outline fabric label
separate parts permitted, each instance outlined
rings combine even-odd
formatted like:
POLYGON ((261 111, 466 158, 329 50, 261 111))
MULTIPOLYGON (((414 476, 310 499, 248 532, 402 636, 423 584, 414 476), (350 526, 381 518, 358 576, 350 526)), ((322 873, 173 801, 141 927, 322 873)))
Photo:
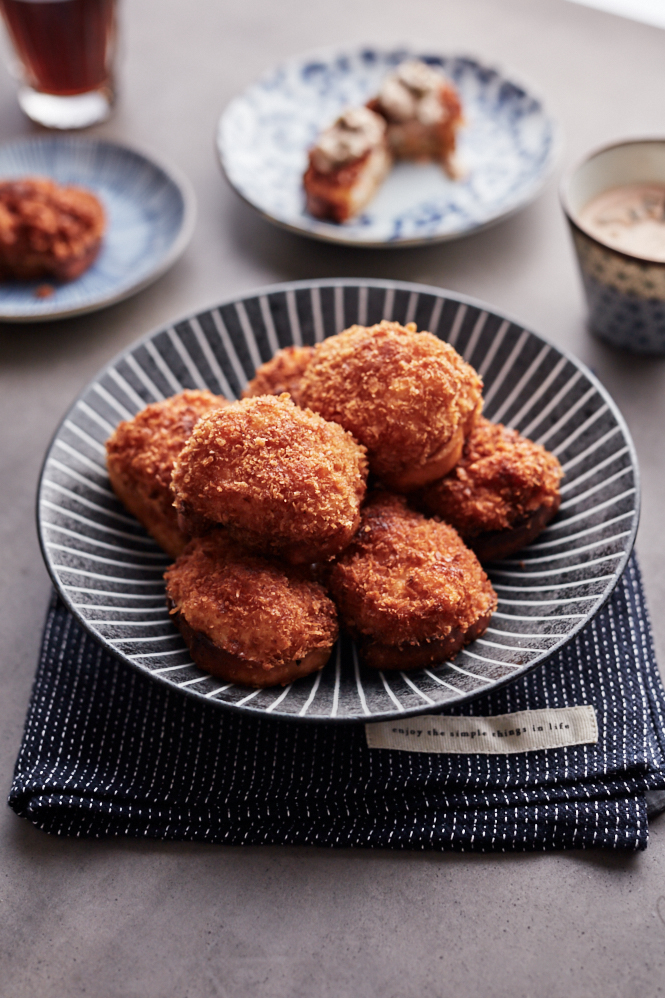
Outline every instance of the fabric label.
POLYGON ((565 708, 529 710, 488 717, 456 717, 436 715, 426 715, 398 720, 365 724, 367 747, 401 751, 446 754, 510 754, 576 745, 598 743, 598 728, 594 706, 585 705, 565 708))

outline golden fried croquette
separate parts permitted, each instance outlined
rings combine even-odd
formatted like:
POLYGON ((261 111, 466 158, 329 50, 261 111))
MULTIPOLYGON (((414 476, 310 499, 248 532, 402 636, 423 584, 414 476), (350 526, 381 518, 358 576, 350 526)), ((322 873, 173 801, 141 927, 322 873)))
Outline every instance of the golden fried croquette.
POLYGON ((365 494, 367 470, 365 451, 344 429, 312 412, 296 407, 288 395, 247 398, 202 418, 175 464, 172 487, 179 516, 193 533, 201 534, 210 524, 224 524, 241 544, 267 554, 280 554, 293 564, 326 560, 340 552, 350 540, 358 526, 360 504, 365 494))
POLYGON ((411 669, 452 658, 461 647, 483 634, 497 605, 497 597, 475 554, 466 547, 453 527, 434 519, 429 520, 407 507, 405 498, 385 492, 375 492, 362 511, 361 525, 352 543, 331 570, 329 589, 338 606, 341 622, 358 642, 361 655, 367 665, 382 669, 411 669))
POLYGON ((113 489, 129 511, 134 514, 147 530, 170 555, 177 557, 187 542, 187 537, 179 530, 170 484, 175 460, 185 444, 199 418, 205 413, 229 404, 226 399, 206 391, 186 390, 179 394, 148 406, 136 415, 132 420, 121 422, 106 443, 108 472, 113 489))
POLYGON ((442 477, 460 458, 465 437, 482 409, 482 380, 453 348, 428 332, 417 333, 415 325, 384 321, 370 328, 356 325, 318 345, 301 381, 300 402, 329 420, 339 423, 367 448, 370 469, 390 488, 399 492, 407 492, 442 477))
POLYGON ((559 461, 542 446, 522 436, 516 431, 481 417, 466 441, 461 460, 446 477, 422 490, 420 497, 425 509, 453 525, 482 561, 507 557, 532 541, 555 515, 560 505, 559 484, 563 474, 559 461))
POLYGON ((203 669, 230 682, 256 687, 284 685, 324 667, 338 634, 336 609, 321 585, 308 579, 304 571, 246 551, 232 540, 224 530, 215 530, 203 538, 194 539, 165 574, 167 598, 172 618, 179 628, 196 663, 203 669))
POLYGON ((289 346, 277 352, 273 358, 259 367, 256 372, 255 376, 248 384, 242 394, 242 398, 266 395, 279 395, 285 392, 290 394, 295 404, 299 404, 300 381, 304 372, 310 361, 314 351, 313 347, 307 346, 289 346))
POLYGON ((99 200, 91 191, 75 186, 62 186, 42 176, 0 182, 0 278, 13 277, 27 279, 52 276, 65 282, 79 277, 93 262, 99 251, 106 223, 104 210, 99 200))

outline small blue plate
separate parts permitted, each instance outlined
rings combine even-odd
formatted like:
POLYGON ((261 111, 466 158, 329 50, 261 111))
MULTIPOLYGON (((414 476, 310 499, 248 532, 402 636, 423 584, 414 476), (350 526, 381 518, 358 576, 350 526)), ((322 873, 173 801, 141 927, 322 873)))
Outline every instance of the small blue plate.
POLYGON ((166 168, 133 149, 110 142, 65 136, 27 138, 0 146, 0 179, 34 175, 46 176, 62 184, 74 184, 88 188, 98 196, 106 211, 107 227, 101 250, 95 262, 80 278, 68 283, 51 282, 47 277, 36 281, 7 281, 0 284, 0 321, 46 321, 98 310, 132 295, 156 279, 172 265, 185 248, 192 234, 196 214, 195 197, 189 181, 171 167, 166 168), (35 296, 36 287, 50 283, 56 291, 42 300, 35 296))
POLYGON ((270 221, 294 231, 326 241, 375 247, 418 244, 454 239, 494 223, 526 205, 538 193, 555 162, 558 144, 555 124, 546 113, 540 100, 513 79, 470 58, 426 54, 405 50, 383 50, 367 47, 351 52, 330 51, 299 57, 273 70, 230 103, 219 121, 217 143, 222 167, 235 190, 270 221), (450 181, 437 164, 398 163, 363 215, 341 225, 318 221, 306 213, 302 179, 307 163, 307 153, 322 128, 330 124, 345 107, 362 104, 376 94, 383 79, 407 58, 419 58, 443 71, 460 92, 466 124, 459 136, 459 158, 465 173, 463 181, 450 181))

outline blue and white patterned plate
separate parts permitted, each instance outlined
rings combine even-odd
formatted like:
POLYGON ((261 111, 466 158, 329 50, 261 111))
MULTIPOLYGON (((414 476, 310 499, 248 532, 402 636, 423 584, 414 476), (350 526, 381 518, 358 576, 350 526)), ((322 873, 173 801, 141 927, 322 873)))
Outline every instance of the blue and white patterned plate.
POLYGON ((411 51, 367 48, 349 52, 330 51, 299 57, 269 72, 226 107, 218 126, 217 145, 223 169, 236 191, 265 217, 281 226, 319 239, 353 245, 376 246, 414 245, 457 238, 496 222, 526 205, 540 190, 555 161, 558 144, 556 128, 539 99, 495 68, 487 67, 470 58, 426 54, 411 51), (345 107, 362 104, 376 94, 383 79, 403 60, 416 57, 442 69, 460 91, 466 124, 459 136, 459 158, 466 177, 452 182, 437 164, 398 163, 364 214, 342 225, 316 220, 306 212, 302 180, 307 163, 307 153, 321 129, 331 123, 345 107))
POLYGON ((639 513, 639 485, 635 453, 625 422, 605 390, 579 361, 485 304, 440 289, 392 281, 335 279, 278 285, 234 298, 149 334, 131 346, 100 371, 68 411, 47 453, 39 488, 38 511, 40 538, 46 563, 60 595, 80 621, 107 649, 155 680, 228 710, 318 721, 365 721, 417 714, 464 702, 527 673, 575 638, 583 645, 582 628, 608 599, 625 566, 634 542, 639 513), (148 403, 188 388, 207 388, 231 398, 239 396, 255 369, 284 345, 314 344, 354 323, 372 324, 384 318, 416 323, 453 345, 483 375, 485 413, 548 447, 560 460, 565 472, 560 512, 535 543, 489 569, 500 602, 485 635, 459 652, 454 661, 410 672, 382 672, 361 666, 351 639, 343 636, 323 671, 282 687, 254 690, 218 680, 196 667, 166 608, 163 573, 170 560, 124 508, 109 487, 104 442, 120 420, 130 418, 148 403))
POLYGON ((93 311, 129 297, 156 279, 172 265, 185 248, 192 234, 196 213, 194 193, 188 180, 171 167, 166 168, 133 149, 110 142, 70 136, 25 138, 0 146, 0 179, 34 175, 47 176, 60 183, 85 186, 99 197, 107 213, 107 229, 100 253, 93 265, 77 280, 66 283, 53 282, 55 293, 43 300, 35 296, 36 288, 48 280, 0 282, 0 321, 46 321, 93 311))

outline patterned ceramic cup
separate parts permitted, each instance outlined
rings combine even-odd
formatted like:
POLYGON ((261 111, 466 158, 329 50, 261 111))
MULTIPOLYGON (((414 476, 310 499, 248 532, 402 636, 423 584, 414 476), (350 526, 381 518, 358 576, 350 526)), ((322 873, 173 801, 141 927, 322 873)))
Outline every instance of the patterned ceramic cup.
POLYGON ((561 189, 562 205, 569 222, 588 302, 590 328, 600 337, 616 346, 638 353, 665 353, 665 263, 636 256, 611 248, 582 228, 579 219, 581 210, 596 196, 612 188, 630 184, 653 183, 665 184, 665 139, 645 139, 615 143, 592 153, 564 179, 561 189))

